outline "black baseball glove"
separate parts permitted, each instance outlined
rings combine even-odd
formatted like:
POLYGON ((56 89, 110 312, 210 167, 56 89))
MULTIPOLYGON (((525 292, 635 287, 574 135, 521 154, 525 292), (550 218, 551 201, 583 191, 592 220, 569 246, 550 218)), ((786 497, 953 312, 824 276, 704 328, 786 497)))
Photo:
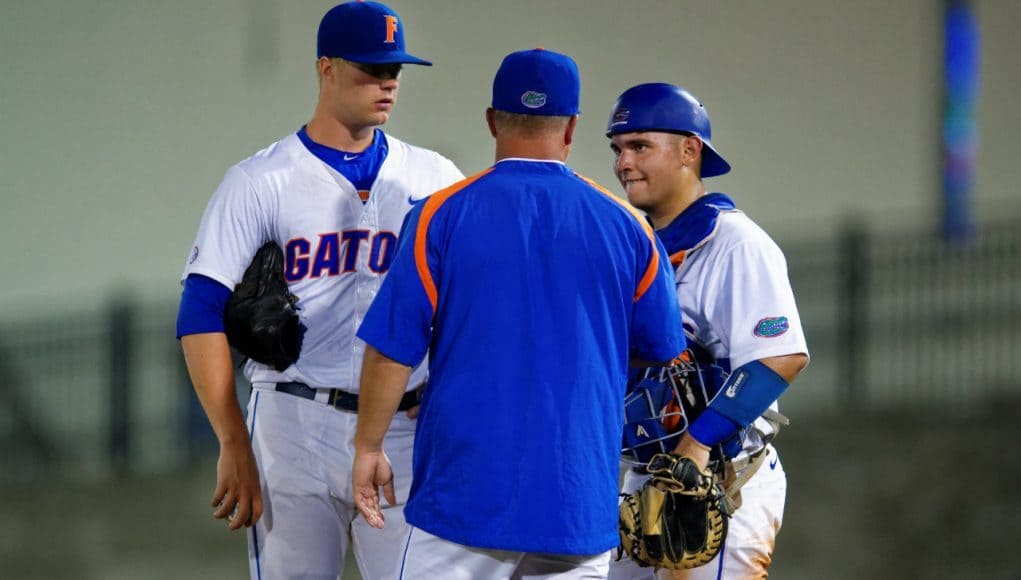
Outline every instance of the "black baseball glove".
POLYGON ((619 525, 622 552, 628 554, 638 566, 672 569, 687 569, 707 564, 719 553, 727 532, 728 515, 722 502, 723 491, 710 469, 700 471, 695 463, 688 458, 669 454, 657 454, 648 462, 647 470, 653 477, 634 493, 624 495, 619 507, 620 514, 619 525))
POLYGON ((305 327, 300 323, 295 305, 298 298, 289 291, 284 275, 284 258, 282 250, 273 242, 268 242, 259 249, 226 304, 224 313, 225 331, 229 343, 242 354, 251 359, 282 371, 297 361, 300 354, 305 327))

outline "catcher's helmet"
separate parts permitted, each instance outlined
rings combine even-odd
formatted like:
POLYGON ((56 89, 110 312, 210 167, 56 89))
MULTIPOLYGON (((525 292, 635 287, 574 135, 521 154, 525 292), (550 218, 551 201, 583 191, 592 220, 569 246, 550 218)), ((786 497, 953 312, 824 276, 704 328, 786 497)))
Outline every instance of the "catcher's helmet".
POLYGON ((665 83, 648 83, 635 86, 622 93, 614 105, 609 118, 606 136, 611 137, 616 134, 646 131, 653 131, 696 135, 703 143, 701 176, 705 178, 721 175, 730 171, 731 167, 715 149, 711 143, 711 127, 709 117, 704 107, 692 94, 677 86, 665 83))
POLYGON ((693 350, 687 349, 668 366, 646 369, 630 382, 624 402, 625 419, 622 454, 625 462, 642 466, 658 453, 670 453, 675 447, 691 421, 707 407, 712 389, 705 381, 714 379, 710 367, 702 368, 693 350))

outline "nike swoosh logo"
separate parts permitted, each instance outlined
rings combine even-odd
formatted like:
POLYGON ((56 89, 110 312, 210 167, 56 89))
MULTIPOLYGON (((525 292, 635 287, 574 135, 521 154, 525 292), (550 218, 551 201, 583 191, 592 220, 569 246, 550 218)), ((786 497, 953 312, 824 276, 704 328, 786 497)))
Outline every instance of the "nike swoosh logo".
POLYGON ((360 156, 358 155, 350 155, 345 154, 343 157, 344 160, 347 161, 355 159, 360 156))
POLYGON ((775 468, 778 462, 778 459, 772 459, 774 460, 770 461, 770 468, 771 470, 775 470, 775 468))

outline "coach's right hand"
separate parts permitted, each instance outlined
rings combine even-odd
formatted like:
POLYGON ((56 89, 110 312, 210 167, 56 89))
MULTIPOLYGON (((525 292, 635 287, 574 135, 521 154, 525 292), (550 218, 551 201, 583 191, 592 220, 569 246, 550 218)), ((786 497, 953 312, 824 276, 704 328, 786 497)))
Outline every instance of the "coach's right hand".
POLYGON ((244 438, 237 442, 225 442, 221 444, 217 468, 217 483, 212 500, 212 505, 215 509, 213 514, 216 519, 227 519, 229 528, 234 530, 255 525, 261 516, 263 511, 260 483, 256 462, 249 441, 244 438))
POLYGON ((353 466, 353 480, 354 498, 356 506, 369 525, 379 529, 383 528, 384 520, 381 508, 378 487, 383 487, 383 495, 390 506, 397 505, 393 481, 394 476, 391 464, 387 456, 382 450, 365 452, 356 450, 353 466))

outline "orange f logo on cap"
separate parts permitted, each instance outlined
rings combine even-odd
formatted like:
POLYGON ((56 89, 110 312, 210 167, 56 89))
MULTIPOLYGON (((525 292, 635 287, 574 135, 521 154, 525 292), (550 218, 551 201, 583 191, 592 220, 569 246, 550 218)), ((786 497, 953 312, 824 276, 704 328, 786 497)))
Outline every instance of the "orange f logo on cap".
POLYGON ((386 37, 385 43, 395 43, 394 36, 397 31, 398 27, 398 20, 396 16, 390 15, 384 15, 387 24, 386 37))

